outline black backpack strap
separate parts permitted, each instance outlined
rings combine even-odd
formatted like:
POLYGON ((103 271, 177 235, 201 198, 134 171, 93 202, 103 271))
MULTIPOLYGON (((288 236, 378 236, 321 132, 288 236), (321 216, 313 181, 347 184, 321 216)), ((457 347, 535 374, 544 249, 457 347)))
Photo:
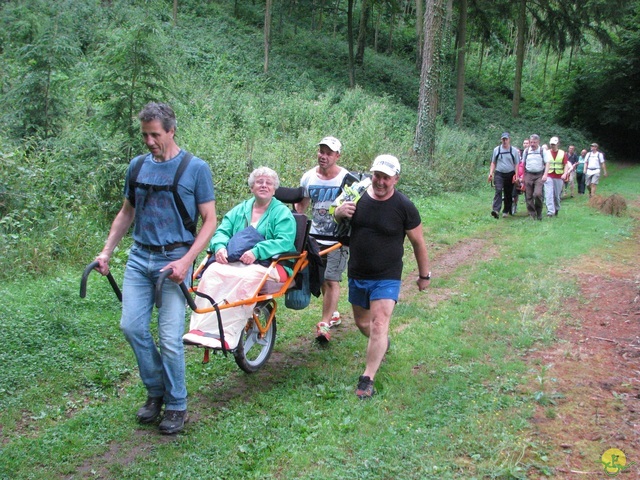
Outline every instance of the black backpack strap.
POLYGON ((193 153, 186 152, 176 171, 172 185, 161 185, 161 186, 142 184, 136 181, 144 162, 146 155, 140 155, 132 160, 133 165, 129 179, 129 185, 128 200, 135 208, 135 191, 137 187, 153 191, 170 191, 173 193, 174 201, 184 225, 185 229, 195 236, 196 234, 197 221, 191 218, 185 205, 178 193, 178 184, 180 179, 193 157, 193 153))
POLYGON ((179 196, 177 187, 180 179, 193 157, 193 153, 186 152, 175 174, 173 184, 171 190, 173 194, 175 203, 183 222, 185 229, 193 234, 195 238, 196 232, 197 222, 192 219, 189 214, 180 196, 179 196))
MULTIPOLYGON (((493 160, 494 163, 497 163, 497 160, 499 156, 505 154, 503 153, 508 153, 500 150, 500 146, 498 146, 498 151, 496 154, 494 159, 493 160)), ((513 153, 513 148, 515 147, 510 147, 509 154, 511 155, 512 161, 513 166, 514 164, 514 170, 516 166, 515 160, 515 157, 513 153)))
POLYGON ((132 206, 135 207, 135 191, 137 183, 137 178, 140 171, 144 162, 146 155, 142 154, 134 158, 131 162, 133 165, 132 169, 130 173, 129 180, 128 199, 132 206))

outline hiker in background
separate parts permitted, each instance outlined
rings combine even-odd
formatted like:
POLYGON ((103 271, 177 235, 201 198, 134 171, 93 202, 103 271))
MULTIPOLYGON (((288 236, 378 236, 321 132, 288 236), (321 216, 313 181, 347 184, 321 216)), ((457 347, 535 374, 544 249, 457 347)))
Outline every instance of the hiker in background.
POLYGON ((605 161, 603 153, 598 150, 598 143, 592 143, 590 147, 591 151, 587 153, 585 158, 586 172, 586 178, 585 182, 586 186, 589 191, 589 198, 595 195, 601 172, 601 170, 605 178, 607 175, 605 161))
POLYGON ((568 176, 570 165, 565 151, 559 149, 559 138, 555 136, 549 140, 550 148, 545 153, 549 160, 549 166, 547 179, 544 184, 544 189, 545 201, 547 209, 547 217, 557 216, 560 209, 561 195, 565 181, 568 176))
POLYGON ((543 187, 546 180, 549 166, 548 161, 543 148, 539 146, 540 136, 534 133, 530 137, 530 146, 523 152, 524 172, 523 180, 524 179, 527 210, 530 217, 535 220, 542 220, 543 195, 543 187))
POLYGON ((585 172, 585 163, 587 151, 586 149, 583 149, 580 154, 579 159, 578 157, 578 162, 575 166, 576 179, 578 186, 578 194, 581 195, 585 193, 585 181, 586 177, 585 172))
POLYGON ((176 119, 173 110, 166 104, 152 102, 146 105, 139 115, 142 137, 150 153, 136 158, 130 164, 126 177, 123 206, 115 218, 102 251, 95 259, 98 263, 97 269, 103 276, 109 272, 109 261, 114 250, 133 222, 133 243, 125 268, 122 295, 122 313, 120 326, 136 357, 141 379, 147 389, 147 402, 136 412, 139 423, 152 423, 160 416, 163 403, 165 407, 164 415, 159 427, 161 433, 172 434, 182 430, 187 419, 187 394, 185 378, 185 362, 182 336, 184 331, 185 299, 179 284, 189 280, 193 263, 199 253, 207 246, 216 226, 215 196, 211 172, 207 163, 182 149, 175 143, 176 119), (150 330, 156 283, 161 272, 169 269, 173 271, 164 284, 162 294, 163 302, 157 317, 158 346, 150 330), (197 214, 202 217, 202 227, 196 235, 197 214), (167 180, 177 185, 175 191, 167 180))
POLYGON ((392 313, 399 297, 403 265, 404 243, 405 236, 409 238, 418 268, 417 287, 421 291, 428 287, 431 275, 420 215, 414 204, 395 188, 400 175, 400 164, 397 158, 391 155, 380 155, 374 160, 371 170, 373 174, 372 183, 357 202, 345 202, 336 208, 334 213, 337 220, 351 219, 351 234, 350 241, 351 253, 348 270, 349 284, 349 301, 352 305, 355 322, 360 331, 369 339, 367 348, 365 369, 358 382, 355 393, 361 399, 369 399, 374 393, 374 381, 375 375, 389 346, 389 326, 392 313))
POLYGON ((502 216, 506 218, 509 214, 513 214, 512 209, 514 179, 520 160, 520 154, 517 148, 511 146, 510 141, 510 136, 508 132, 504 132, 501 137, 501 144, 497 146, 493 150, 488 178, 488 182, 493 182, 495 192, 493 200, 491 215, 498 220, 501 208, 504 201, 504 206, 502 209, 502 216))
MULTIPOLYGON (((329 136, 324 138, 318 143, 317 160, 317 166, 307 171, 302 177, 300 184, 304 189, 305 198, 295 206, 296 211, 304 214, 311 203, 312 220, 310 235, 314 237, 323 249, 335 245, 338 241, 334 234, 336 224, 329 210, 332 203, 341 192, 341 185, 348 171, 337 164, 341 154, 342 144, 337 138, 329 136)), ((322 257, 325 264, 324 279, 321 289, 323 297, 322 317, 316 328, 316 339, 325 342, 330 340, 330 328, 341 324, 341 317, 337 307, 340 295, 340 283, 348 262, 349 248, 343 245, 338 249, 333 251, 322 257)))
POLYGON ((570 197, 573 198, 574 194, 576 179, 576 170, 578 163, 579 158, 576 152, 574 145, 570 145, 567 152, 567 159, 569 163, 569 171, 565 185, 564 193, 566 194, 567 187, 568 188, 570 197))

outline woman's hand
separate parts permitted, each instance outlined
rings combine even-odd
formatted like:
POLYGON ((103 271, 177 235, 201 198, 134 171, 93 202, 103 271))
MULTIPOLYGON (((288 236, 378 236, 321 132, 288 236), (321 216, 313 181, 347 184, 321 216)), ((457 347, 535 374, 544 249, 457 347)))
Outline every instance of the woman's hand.
POLYGON ((228 257, 226 248, 223 247, 215 253, 215 258, 217 263, 224 264, 228 264, 228 260, 227 257, 228 257))
POLYGON ((251 250, 247 250, 240 258, 240 261, 244 264, 248 265, 253 264, 256 260, 256 258, 254 254, 253 254, 251 250))

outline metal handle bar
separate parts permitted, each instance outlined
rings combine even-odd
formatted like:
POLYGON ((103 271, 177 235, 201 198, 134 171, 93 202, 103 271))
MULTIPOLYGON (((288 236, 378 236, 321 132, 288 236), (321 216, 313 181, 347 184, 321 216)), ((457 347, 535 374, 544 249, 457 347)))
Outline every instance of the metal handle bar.
MULTIPOLYGON (((156 283, 155 292, 155 304, 158 309, 162 306, 162 289, 164 282, 168 276, 173 273, 173 269, 169 269, 162 272, 161 273, 156 283)), ((188 304, 192 310, 196 310, 198 308, 185 283, 181 282, 179 286, 184 295, 186 299, 188 304)))
MULTIPOLYGON (((89 275, 99 264, 97 260, 90 263, 85 269, 81 278, 80 295, 81 299, 86 297, 86 289, 87 279, 89 275)), ((106 276, 119 301, 122 301, 122 294, 120 289, 112 275, 110 271, 109 271, 106 276)))

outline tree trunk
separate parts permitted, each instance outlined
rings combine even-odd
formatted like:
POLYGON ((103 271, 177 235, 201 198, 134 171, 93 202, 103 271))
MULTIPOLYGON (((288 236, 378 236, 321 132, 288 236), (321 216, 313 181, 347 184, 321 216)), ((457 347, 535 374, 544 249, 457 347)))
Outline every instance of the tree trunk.
POLYGON ((173 3, 173 25, 176 26, 177 24, 177 14, 178 0, 174 0, 173 3))
POLYGON ((574 51, 574 45, 572 44, 570 48, 570 54, 569 58, 568 69, 567 74, 569 75, 571 73, 572 67, 572 63, 574 51))
POLYGON ((424 16, 424 38, 419 97, 418 116, 414 145, 414 149, 417 155, 425 160, 430 165, 433 161, 433 156, 435 151, 436 121, 438 101, 438 87, 441 70, 440 59, 445 11, 442 0, 427 0, 424 16))
POLYGON ((546 80, 548 68, 548 61, 551 47, 549 43, 548 42, 545 57, 543 72, 543 86, 542 84, 543 95, 546 91, 546 80))
POLYGON ((353 14, 354 0, 348 0, 347 21, 348 50, 348 64, 349 78, 350 88, 355 88, 355 75, 354 52, 353 22, 353 14))
POLYGON ((562 58, 562 52, 559 52, 558 55, 555 71, 553 82, 552 93, 552 104, 555 104, 555 100, 556 86, 558 83, 558 79, 559 65, 562 58))
POLYGON ((393 52, 393 39, 394 29, 396 24, 395 20, 396 16, 396 12, 392 12, 389 24, 389 31, 388 44, 387 53, 390 53, 389 54, 393 52))
POLYGON ((416 67, 419 71, 421 69, 422 59, 422 48, 424 41, 424 22, 423 20, 424 16, 423 9, 425 0, 416 0, 416 32, 417 38, 416 53, 417 51, 416 60, 416 67))
POLYGON ((360 21, 359 24, 359 33, 357 43, 357 50, 355 58, 355 63, 360 66, 363 65, 367 34, 370 13, 371 11, 371 0, 362 0, 360 21))
POLYGON ((333 21, 334 19, 333 28, 333 38, 337 37, 336 36, 337 30, 337 25, 339 16, 339 12, 340 0, 336 0, 336 1, 334 9, 333 21))
POLYGON ((522 76, 524 60, 525 29, 526 27, 526 8, 527 0, 520 0, 517 22, 516 60, 516 64, 514 84, 514 91, 512 107, 512 117, 518 117, 521 98, 522 76))
POLYGON ((265 12, 264 23, 264 73, 268 73, 269 62, 269 58, 270 43, 271 33, 270 35, 271 20, 272 0, 266 0, 265 12))
POLYGON ((319 18, 318 23, 318 31, 322 31, 324 16, 325 2, 326 4, 325 0, 322 0, 320 4, 319 18))
POLYGON ((379 10, 375 21, 374 38, 374 50, 377 54, 378 50, 378 43, 380 27, 381 22, 382 12, 380 8, 379 10))
POLYGON ((456 93, 456 104, 455 123, 459 125, 461 122, 463 114, 464 102, 465 72, 466 40, 467 12, 467 0, 460 0, 460 9, 459 16, 457 41, 457 70, 456 93))

